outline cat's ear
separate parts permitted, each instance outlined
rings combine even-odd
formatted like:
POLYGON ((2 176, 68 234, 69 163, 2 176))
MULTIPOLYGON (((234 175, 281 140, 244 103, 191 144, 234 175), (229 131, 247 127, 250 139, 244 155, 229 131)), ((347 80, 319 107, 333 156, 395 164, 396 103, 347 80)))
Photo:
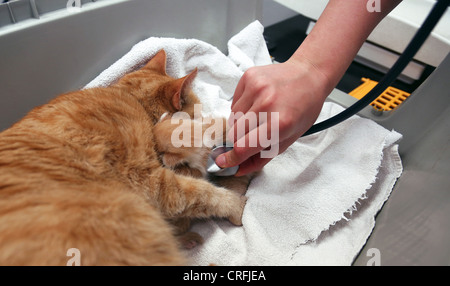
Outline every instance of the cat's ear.
POLYGON ((191 88, 191 85, 197 74, 197 68, 191 72, 191 73, 182 78, 178 79, 173 82, 174 92, 172 95, 172 104, 175 109, 179 111, 182 109, 182 106, 185 99, 191 88))
POLYGON ((162 48, 161 50, 157 52, 157 54, 142 68, 146 69, 150 69, 155 71, 163 75, 166 75, 166 53, 162 48))

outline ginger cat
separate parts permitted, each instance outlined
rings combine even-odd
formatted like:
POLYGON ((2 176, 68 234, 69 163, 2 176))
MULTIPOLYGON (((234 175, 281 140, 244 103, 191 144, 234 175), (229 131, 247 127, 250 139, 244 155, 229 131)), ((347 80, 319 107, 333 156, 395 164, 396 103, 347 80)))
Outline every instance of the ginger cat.
MULTIPOLYGON (((226 142, 227 126, 227 122, 225 118, 210 118, 198 120, 196 119, 190 120, 190 125, 191 143, 189 147, 174 147, 173 144, 167 144, 171 139, 172 134, 175 129, 180 127, 181 123, 171 123, 170 116, 164 116, 164 120, 160 120, 155 126, 154 131, 155 136, 156 148, 160 156, 162 164, 166 167, 173 169, 176 173, 191 176, 198 178, 205 178, 217 185, 223 186, 244 196, 251 179, 257 174, 255 173, 240 177, 215 177, 206 173, 206 166, 208 157, 213 147, 226 142), (195 147, 194 141, 201 141, 205 138, 210 139, 204 132, 213 130, 211 138, 211 142, 203 142, 202 147, 195 147), (195 124, 202 131, 199 135, 195 133, 195 124), (201 138, 197 138, 200 134, 201 138)), ((182 127, 186 129, 187 124, 182 127)))
MULTIPOLYGON (((174 170, 177 174, 181 174, 198 178, 204 178, 219 186, 225 187, 235 192, 240 195, 244 195, 254 174, 240 177, 218 177, 207 174, 206 169, 207 161, 213 147, 226 142, 227 124, 225 118, 206 118, 187 120, 176 123, 171 122, 170 117, 163 115, 163 119, 154 126, 154 132, 156 147, 159 154, 161 163, 166 167, 174 170), (175 147, 171 142, 173 134, 178 130, 191 135, 189 142, 185 142, 188 146, 175 147), (196 129, 201 130, 200 134, 195 132, 196 129), (205 134, 212 131, 212 134, 205 134), (197 140, 197 145, 193 143, 197 140)), ((169 222, 176 227, 175 233, 182 246, 187 249, 192 248, 203 242, 203 238, 199 234, 192 232, 188 232, 192 220, 188 217, 180 217, 169 222)))
POLYGON ((170 78, 165 72, 166 54, 161 51, 138 71, 126 75, 110 87, 89 89, 64 94, 44 105, 34 109, 20 121, 0 134, 0 265, 65 265, 70 258, 67 254, 68 249, 77 248, 81 255, 81 265, 180 265, 188 263, 179 247, 173 228, 167 221, 215 217, 228 218, 234 225, 241 225, 241 218, 246 199, 238 193, 214 185, 201 178, 183 175, 161 163, 155 144, 154 127, 164 113, 172 114, 178 111, 185 111, 193 117, 194 105, 200 102, 189 88, 196 75, 196 70, 181 79, 170 78))

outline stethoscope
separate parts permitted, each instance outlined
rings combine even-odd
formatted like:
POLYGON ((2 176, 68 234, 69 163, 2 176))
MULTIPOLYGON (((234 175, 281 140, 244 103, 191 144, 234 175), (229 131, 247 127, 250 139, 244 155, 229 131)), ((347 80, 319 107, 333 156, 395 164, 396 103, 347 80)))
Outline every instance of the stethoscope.
MULTIPOLYGON (((438 0, 417 32, 404 51, 393 66, 373 89, 366 95, 358 101, 340 113, 328 119, 314 125, 310 129, 304 133, 301 137, 307 136, 324 130, 334 126, 356 114, 375 100, 383 92, 387 89, 406 67, 424 43, 445 12, 447 8, 450 4, 450 0, 438 0)), ((207 163, 207 172, 213 175, 220 176, 230 176, 237 173, 239 166, 222 169, 215 164, 215 159, 221 154, 230 151, 234 147, 227 145, 221 145, 213 148, 207 163)))

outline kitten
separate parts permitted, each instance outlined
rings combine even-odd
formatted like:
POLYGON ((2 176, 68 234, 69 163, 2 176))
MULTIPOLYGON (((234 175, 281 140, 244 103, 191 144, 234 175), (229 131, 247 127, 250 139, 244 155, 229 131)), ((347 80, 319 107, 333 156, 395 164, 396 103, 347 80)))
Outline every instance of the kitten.
POLYGON ((179 265, 187 263, 173 234, 173 227, 166 221, 184 218, 202 218, 217 217, 228 218, 234 225, 241 225, 241 218, 246 199, 235 192, 214 185, 202 179, 181 175, 161 164, 155 145, 153 128, 164 113, 172 114, 178 111, 185 111, 193 118, 194 104, 200 103, 189 87, 197 74, 196 70, 179 80, 166 75, 166 53, 161 51, 138 71, 126 75, 110 87, 89 89, 63 94, 43 106, 35 108, 20 121, 0 134, 0 265, 65 265, 70 258, 66 256, 68 249, 77 248, 81 255, 81 265, 179 265))

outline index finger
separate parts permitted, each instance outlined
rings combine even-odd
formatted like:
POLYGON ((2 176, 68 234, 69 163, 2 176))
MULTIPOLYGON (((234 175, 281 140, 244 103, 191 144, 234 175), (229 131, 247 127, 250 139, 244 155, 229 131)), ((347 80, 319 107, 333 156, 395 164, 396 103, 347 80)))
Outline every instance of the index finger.
POLYGON ((241 97, 244 92, 245 88, 245 83, 243 78, 242 76, 238 83, 235 90, 233 97, 232 105, 231 106, 232 111, 236 103, 241 97))

